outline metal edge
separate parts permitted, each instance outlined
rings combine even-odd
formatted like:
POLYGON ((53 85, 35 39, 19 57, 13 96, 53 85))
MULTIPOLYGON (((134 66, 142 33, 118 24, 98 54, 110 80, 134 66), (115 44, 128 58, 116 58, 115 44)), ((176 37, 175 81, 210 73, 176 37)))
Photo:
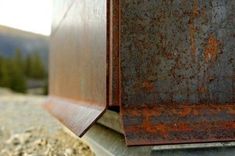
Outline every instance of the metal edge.
POLYGON ((102 116, 106 109, 106 108, 99 107, 95 105, 90 104, 79 101, 78 102, 60 98, 50 96, 43 105, 44 110, 45 109, 51 114, 59 121, 70 129, 75 134, 79 136, 83 136, 90 127, 97 120, 102 116))

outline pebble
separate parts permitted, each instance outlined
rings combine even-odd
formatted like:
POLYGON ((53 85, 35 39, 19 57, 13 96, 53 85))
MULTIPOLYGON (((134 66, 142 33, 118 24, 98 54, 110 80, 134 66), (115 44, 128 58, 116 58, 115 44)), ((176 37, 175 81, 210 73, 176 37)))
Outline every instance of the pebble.
POLYGON ((78 156, 76 155, 83 156, 94 156, 89 147, 81 142, 80 140, 75 140, 77 139, 72 140, 72 145, 71 142, 71 138, 66 138, 70 136, 65 133, 66 132, 59 133, 57 137, 52 137, 46 134, 45 136, 45 131, 41 130, 34 129, 29 131, 28 130, 23 133, 16 134, 12 134, 3 144, 4 144, 3 149, 0 148, 0 156, 78 156))
POLYGON ((93 152, 88 148, 82 148, 88 146, 78 139, 73 137, 64 131, 62 127, 50 116, 41 109, 41 106, 36 106, 44 100, 44 97, 41 98, 21 96, 13 97, 12 96, 6 97, 5 96, 0 99, 0 118, 1 122, 0 129, 0 156, 94 156, 93 152), (45 118, 49 120, 45 122, 43 119, 45 118))

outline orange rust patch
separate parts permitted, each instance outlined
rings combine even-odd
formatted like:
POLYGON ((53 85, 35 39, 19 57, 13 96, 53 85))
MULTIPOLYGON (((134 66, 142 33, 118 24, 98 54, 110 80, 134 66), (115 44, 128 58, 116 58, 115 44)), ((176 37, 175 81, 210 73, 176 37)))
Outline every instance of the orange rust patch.
POLYGON ((154 90, 155 86, 154 88, 154 83, 148 81, 144 81, 143 84, 143 88, 148 91, 150 91, 150 92, 154 90))
POLYGON ((207 93, 208 91, 207 87, 203 86, 202 86, 198 88, 198 92, 201 93, 207 93))
POLYGON ((199 16, 199 7, 198 0, 194 0, 193 13, 194 18, 195 17, 199 16))
POLYGON ((209 104, 207 103, 195 105, 185 103, 185 104, 176 103, 176 104, 169 105, 169 103, 164 103, 160 105, 156 104, 155 105, 151 107, 143 106, 138 108, 132 107, 130 108, 132 109, 127 109, 125 113, 126 115, 135 116, 140 116, 144 115, 145 117, 158 116, 162 114, 167 113, 172 115, 176 115, 178 116, 187 114, 187 112, 190 112, 190 114, 196 115, 200 115, 202 114, 202 110, 207 110, 209 114, 210 113, 216 114, 222 111, 228 112, 231 114, 235 113, 235 105, 231 103, 225 104, 213 103, 209 104))
POLYGON ((164 57, 170 60, 172 60, 174 57, 173 53, 167 52, 165 52, 164 55, 164 57))
POLYGON ((151 125, 147 127, 145 127, 147 131, 148 132, 153 133, 157 132, 158 133, 164 137, 166 137, 167 138, 169 134, 169 126, 168 126, 164 124, 157 124, 159 125, 154 125, 156 126, 151 125))
POLYGON ((179 112, 179 115, 183 117, 184 117, 190 114, 192 110, 192 108, 190 107, 185 107, 182 109, 183 110, 179 112))
POLYGON ((206 61, 207 62, 211 61, 215 61, 217 59, 219 48, 219 41, 217 39, 214 35, 210 35, 207 42, 204 52, 204 57, 206 61))
POLYGON ((190 124, 186 123, 177 123, 172 127, 171 127, 170 131, 180 131, 178 132, 183 131, 192 131, 193 130, 190 126, 190 124))
POLYGON ((205 1, 203 1, 204 5, 202 9, 202 15, 206 21, 207 19, 207 14, 205 1))
POLYGON ((235 108, 229 107, 228 109, 228 113, 233 114, 235 114, 235 108))

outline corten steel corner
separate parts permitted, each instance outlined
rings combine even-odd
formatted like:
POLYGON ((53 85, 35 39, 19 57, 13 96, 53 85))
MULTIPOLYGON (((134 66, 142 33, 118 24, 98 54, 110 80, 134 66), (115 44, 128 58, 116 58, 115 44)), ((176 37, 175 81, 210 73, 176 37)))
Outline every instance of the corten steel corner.
POLYGON ((193 0, 189 1, 181 0, 154 0, 150 1, 136 0, 68 0, 56 0, 54 4, 55 8, 51 43, 50 66, 50 94, 49 99, 45 107, 63 123, 78 135, 82 135, 87 129, 107 108, 120 107, 120 112, 127 145, 141 145, 207 142, 235 140, 235 36, 235 1, 209 0, 205 1, 193 0))

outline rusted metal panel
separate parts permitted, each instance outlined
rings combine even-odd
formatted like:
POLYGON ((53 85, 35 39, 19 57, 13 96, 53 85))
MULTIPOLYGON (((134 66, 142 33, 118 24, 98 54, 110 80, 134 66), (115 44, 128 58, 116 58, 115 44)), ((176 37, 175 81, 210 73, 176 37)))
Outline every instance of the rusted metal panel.
POLYGON ((109 32, 110 30, 109 36, 109 40, 110 46, 109 44, 110 63, 109 62, 110 70, 110 75, 109 77, 110 81, 109 98, 110 98, 109 102, 109 106, 119 106, 120 102, 120 74, 119 55, 119 34, 120 36, 119 30, 120 32, 119 23, 119 15, 120 11, 119 6, 119 0, 110 0, 109 7, 110 12, 109 21, 110 21, 109 26, 109 32))
POLYGON ((209 0, 205 1, 201 0, 152 0, 148 1, 138 0, 120 0, 121 4, 120 45, 121 89, 121 110, 127 145, 136 145, 163 144, 220 141, 235 140, 235 61, 235 1, 221 0, 209 0))
POLYGON ((106 0, 80 0, 78 1, 74 1, 73 5, 68 10, 56 31, 52 36, 51 41, 50 66, 50 97, 46 104, 46 108, 70 129, 78 135, 82 135, 87 128, 100 116, 105 109, 107 104, 107 99, 108 87, 107 80, 109 70, 107 64, 108 60, 107 45, 107 4, 106 0))

